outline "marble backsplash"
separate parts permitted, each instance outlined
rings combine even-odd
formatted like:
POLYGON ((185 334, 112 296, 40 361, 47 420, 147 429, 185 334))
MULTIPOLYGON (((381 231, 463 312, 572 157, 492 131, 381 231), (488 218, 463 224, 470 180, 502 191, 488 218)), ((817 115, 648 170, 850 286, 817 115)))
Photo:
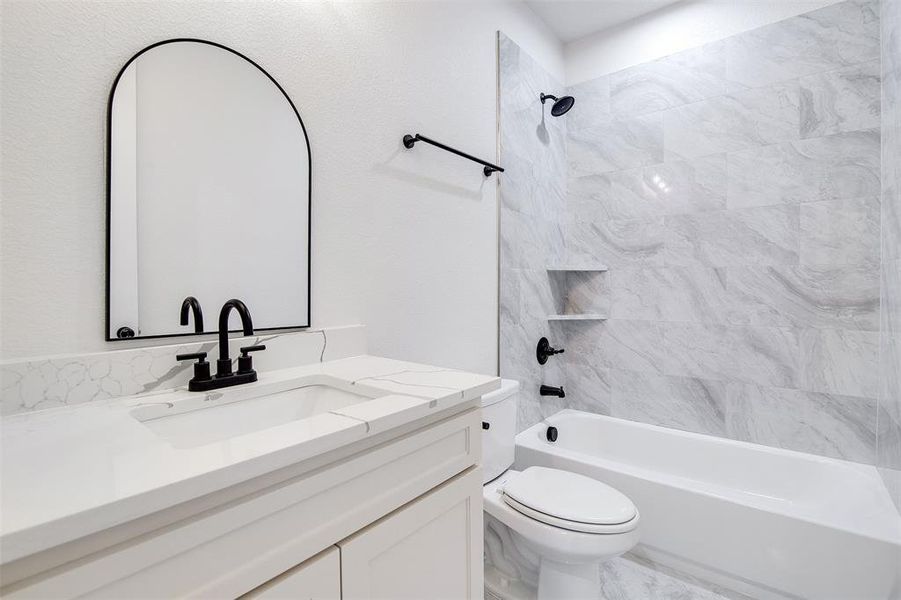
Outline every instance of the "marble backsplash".
POLYGON ((887 313, 881 309, 880 280, 887 277, 879 242, 886 210, 881 189, 880 6, 876 0, 850 0, 570 87, 576 105, 564 118, 541 121, 541 112, 506 108, 505 95, 546 84, 517 47, 517 72, 501 51, 501 157, 505 166, 522 167, 525 180, 501 186, 501 375, 524 379, 526 394, 538 383, 566 384, 566 399, 528 398, 520 422, 521 428, 566 407, 872 464, 877 460, 877 401, 880 391, 880 332, 887 313), (565 210, 561 216, 543 189, 559 190, 558 156, 538 159, 522 139, 551 121, 564 127, 565 148, 553 138, 540 149, 566 153, 565 210), (547 313, 583 311, 586 304, 608 315, 609 321, 547 324, 547 313), (607 273, 555 275, 544 270, 549 262, 608 265, 607 273), (542 368, 534 361, 534 346, 541 334, 567 349, 542 368))
MULTIPOLYGON (((143 347, 80 355, 71 355, 0 362, 0 416, 170 389, 186 385, 193 374, 193 361, 176 362, 175 354, 208 352, 208 360, 215 361, 218 354, 218 343, 215 339, 168 345, 143 347)), ((231 356, 236 357, 240 346, 266 344, 267 350, 254 354, 255 369, 265 371, 366 354, 365 332, 361 325, 306 331, 267 334, 250 337, 231 338, 231 356)))

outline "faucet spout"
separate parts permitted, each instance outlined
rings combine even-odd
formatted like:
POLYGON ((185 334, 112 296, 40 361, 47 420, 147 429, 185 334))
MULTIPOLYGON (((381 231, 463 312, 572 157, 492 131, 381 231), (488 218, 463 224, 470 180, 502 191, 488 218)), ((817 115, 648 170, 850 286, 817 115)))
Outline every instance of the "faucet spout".
POLYGON ((183 301, 180 311, 180 325, 187 326, 189 322, 189 311, 193 313, 194 323, 194 332, 198 334, 203 333, 204 329, 203 316, 201 306, 198 300, 192 296, 188 296, 183 301))
POLYGON ((230 299, 223 306, 220 312, 219 319, 219 346, 220 354, 217 363, 217 377, 224 377, 232 375, 232 366, 229 354, 228 327, 229 317, 232 310, 236 310, 242 320, 243 336, 251 336, 254 334, 252 321, 249 311, 246 306, 241 300, 235 299, 230 299))

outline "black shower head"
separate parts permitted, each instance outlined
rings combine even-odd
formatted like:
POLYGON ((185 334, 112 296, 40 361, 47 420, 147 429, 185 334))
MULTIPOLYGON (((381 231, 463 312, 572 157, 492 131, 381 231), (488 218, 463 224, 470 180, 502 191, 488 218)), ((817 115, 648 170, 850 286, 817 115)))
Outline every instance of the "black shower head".
POLYGON ((558 97, 541 93, 540 98, 543 105, 547 99, 554 100, 551 111, 552 116, 557 117, 562 116, 571 109, 575 102, 575 99, 571 96, 558 97))

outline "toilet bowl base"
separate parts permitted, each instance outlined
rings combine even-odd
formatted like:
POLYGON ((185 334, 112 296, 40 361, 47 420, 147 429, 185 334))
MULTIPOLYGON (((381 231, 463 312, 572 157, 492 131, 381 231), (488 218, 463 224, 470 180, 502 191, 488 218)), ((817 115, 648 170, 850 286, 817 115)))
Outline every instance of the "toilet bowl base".
POLYGON ((582 564, 567 564, 543 558, 540 563, 538 591, 537 596, 538 600, 595 600, 599 597, 600 589, 600 562, 594 562, 582 564))

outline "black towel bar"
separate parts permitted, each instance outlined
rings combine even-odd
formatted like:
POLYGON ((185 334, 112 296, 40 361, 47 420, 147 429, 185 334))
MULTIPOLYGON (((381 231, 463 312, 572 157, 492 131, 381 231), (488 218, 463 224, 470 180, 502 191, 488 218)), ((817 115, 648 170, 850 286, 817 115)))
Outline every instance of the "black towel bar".
POLYGON ((485 176, 489 176, 494 172, 504 172, 503 168, 475 157, 451 147, 416 133, 415 136, 407 134, 403 138, 403 144, 408 149, 413 148, 416 142, 421 141, 475 162, 482 165, 485 176))

